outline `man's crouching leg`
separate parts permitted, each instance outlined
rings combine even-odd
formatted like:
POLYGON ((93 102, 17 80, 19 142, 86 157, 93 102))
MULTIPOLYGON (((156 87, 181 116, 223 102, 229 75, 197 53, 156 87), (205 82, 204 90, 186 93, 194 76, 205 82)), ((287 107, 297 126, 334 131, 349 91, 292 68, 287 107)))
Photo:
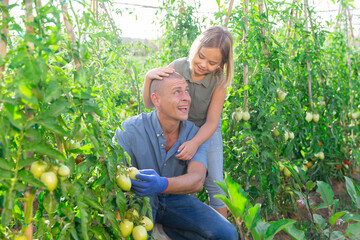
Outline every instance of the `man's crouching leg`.
POLYGON ((177 195, 165 194, 159 197, 159 207, 156 216, 156 222, 161 223, 163 226, 165 232, 172 240, 181 239, 195 239, 238 240, 238 234, 235 226, 232 224, 214 209, 203 203, 198 199, 189 195, 177 195))

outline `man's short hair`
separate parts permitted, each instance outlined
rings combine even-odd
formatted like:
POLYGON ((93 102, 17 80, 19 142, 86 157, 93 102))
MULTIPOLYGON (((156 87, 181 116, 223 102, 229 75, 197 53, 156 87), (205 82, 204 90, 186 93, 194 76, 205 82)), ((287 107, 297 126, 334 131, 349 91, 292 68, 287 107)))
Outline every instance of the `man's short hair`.
POLYGON ((161 82, 163 81, 175 79, 185 79, 179 73, 175 72, 174 73, 170 73, 169 76, 165 77, 164 76, 162 80, 153 79, 151 82, 150 87, 150 95, 154 94, 152 93, 161 94, 163 89, 164 84, 161 82))

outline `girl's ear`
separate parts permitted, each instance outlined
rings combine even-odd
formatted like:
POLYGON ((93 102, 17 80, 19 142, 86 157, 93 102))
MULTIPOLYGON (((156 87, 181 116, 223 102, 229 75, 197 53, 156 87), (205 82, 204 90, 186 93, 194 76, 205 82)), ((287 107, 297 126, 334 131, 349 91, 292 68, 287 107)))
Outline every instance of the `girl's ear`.
POLYGON ((155 107, 158 107, 160 103, 159 104, 160 100, 160 96, 158 94, 154 93, 152 93, 151 96, 151 100, 155 107))

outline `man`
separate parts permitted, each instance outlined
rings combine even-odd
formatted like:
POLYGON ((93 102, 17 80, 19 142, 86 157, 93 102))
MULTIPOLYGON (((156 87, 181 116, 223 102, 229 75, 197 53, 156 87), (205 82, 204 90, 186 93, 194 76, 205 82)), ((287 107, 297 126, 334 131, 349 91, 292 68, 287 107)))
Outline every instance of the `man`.
POLYGON ((198 129, 193 123, 187 120, 191 101, 187 83, 183 77, 177 73, 173 73, 161 80, 153 80, 150 87, 151 99, 156 109, 151 113, 143 113, 127 120, 122 123, 123 130, 117 129, 116 134, 118 142, 131 157, 132 165, 143 170, 136 176, 139 181, 132 181, 132 189, 138 196, 150 196, 154 222, 162 224, 165 232, 172 239, 238 239, 236 228, 213 209, 189 194, 202 190, 206 174, 206 155, 208 148, 207 141, 202 145, 190 161, 183 161, 176 158, 177 150, 182 143, 191 139, 197 133, 198 129))

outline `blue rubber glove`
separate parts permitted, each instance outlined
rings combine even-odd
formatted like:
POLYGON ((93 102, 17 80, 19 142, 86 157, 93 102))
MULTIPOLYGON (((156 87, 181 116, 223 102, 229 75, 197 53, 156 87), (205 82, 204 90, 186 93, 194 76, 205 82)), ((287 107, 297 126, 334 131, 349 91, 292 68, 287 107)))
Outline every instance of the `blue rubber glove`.
POLYGON ((146 196, 151 196, 157 194, 162 193, 167 189, 168 185, 168 180, 166 177, 162 177, 158 175, 158 174, 155 170, 151 169, 146 169, 144 170, 140 170, 140 174, 137 174, 136 177, 139 181, 131 179, 132 187, 132 189, 135 193, 136 194, 141 197, 146 196))

